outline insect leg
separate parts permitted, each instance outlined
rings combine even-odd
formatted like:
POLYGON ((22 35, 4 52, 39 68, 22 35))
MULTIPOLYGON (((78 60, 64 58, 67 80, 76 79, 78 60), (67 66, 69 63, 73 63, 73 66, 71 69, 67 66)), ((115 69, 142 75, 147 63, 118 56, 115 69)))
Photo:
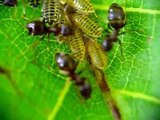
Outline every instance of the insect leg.
POLYGON ((118 43, 119 43, 121 52, 121 56, 123 57, 123 51, 122 44, 120 39, 117 39, 118 43))

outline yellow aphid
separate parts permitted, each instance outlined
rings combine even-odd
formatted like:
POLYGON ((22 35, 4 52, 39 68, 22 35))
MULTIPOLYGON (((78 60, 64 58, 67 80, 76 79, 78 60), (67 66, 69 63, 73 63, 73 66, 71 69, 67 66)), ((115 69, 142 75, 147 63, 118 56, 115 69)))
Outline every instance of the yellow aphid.
POLYGON ((67 0, 59 0, 62 5, 63 5, 67 3, 67 0))
POLYGON ((84 44, 83 39, 79 31, 76 31, 74 35, 68 37, 68 42, 72 53, 76 60, 77 59, 79 61, 83 61, 84 60, 85 52, 85 48, 84 44))
POLYGON ((88 54, 91 60, 91 63, 96 67, 100 69, 104 69, 105 65, 106 67, 107 62, 107 58, 104 52, 103 50, 102 52, 102 50, 98 43, 94 41, 90 40, 88 40, 86 44, 85 43, 87 50, 88 54))
POLYGON ((95 12, 93 7, 89 0, 68 0, 68 3, 72 6, 77 10, 79 11, 77 12, 81 11, 80 12, 88 13, 92 13, 95 12))
POLYGON ((80 14, 75 14, 74 16, 73 14, 73 19, 75 23, 76 26, 82 30, 82 32, 89 36, 96 37, 100 37, 102 33, 102 29, 94 20, 90 19, 88 15, 82 14, 84 15, 80 14))
POLYGON ((59 1, 60 0, 44 0, 43 7, 42 8, 42 12, 43 20, 44 22, 49 24, 51 26, 55 26, 53 25, 57 24, 58 21, 61 15, 62 9, 61 5, 59 1))

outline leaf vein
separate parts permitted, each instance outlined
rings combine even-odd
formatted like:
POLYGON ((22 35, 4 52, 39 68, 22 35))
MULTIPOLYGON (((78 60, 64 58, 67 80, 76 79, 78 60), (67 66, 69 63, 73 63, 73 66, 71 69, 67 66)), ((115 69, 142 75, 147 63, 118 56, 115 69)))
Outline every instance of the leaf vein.
POLYGON ((118 95, 124 95, 129 96, 135 98, 137 98, 148 101, 149 102, 156 103, 154 104, 159 104, 160 106, 160 98, 157 98, 153 96, 147 95, 146 95, 143 93, 136 92, 123 90, 117 89, 112 91, 114 92, 113 93, 117 94, 118 95))
POLYGON ((48 120, 54 120, 60 108, 63 103, 65 97, 70 87, 71 83, 70 79, 68 79, 65 84, 64 88, 63 88, 57 101, 57 102, 53 108, 51 112, 48 116, 48 120))
MULTIPOLYGON (((134 12, 148 14, 156 14, 160 15, 160 10, 144 9, 145 8, 125 8, 127 12, 134 12)), ((109 7, 110 6, 99 5, 95 5, 94 3, 94 8, 98 10, 106 11, 109 7)))

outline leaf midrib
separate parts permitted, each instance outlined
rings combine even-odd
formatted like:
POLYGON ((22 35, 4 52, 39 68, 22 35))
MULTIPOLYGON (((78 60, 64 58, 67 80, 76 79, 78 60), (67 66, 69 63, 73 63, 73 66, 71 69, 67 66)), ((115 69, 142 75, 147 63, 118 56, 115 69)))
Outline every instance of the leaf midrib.
MULTIPOLYGON (((125 10, 128 12, 134 12, 148 14, 155 14, 160 15, 160 10, 144 9, 145 8, 129 8, 125 7, 125 10)), ((96 10, 100 10, 105 11, 109 8, 109 6, 103 5, 99 5, 93 4, 93 5, 96 10)))

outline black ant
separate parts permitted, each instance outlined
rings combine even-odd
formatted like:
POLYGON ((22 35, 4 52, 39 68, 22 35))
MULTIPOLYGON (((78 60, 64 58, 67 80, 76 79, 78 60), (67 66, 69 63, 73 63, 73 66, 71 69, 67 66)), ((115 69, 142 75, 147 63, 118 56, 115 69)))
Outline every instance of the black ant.
POLYGON ((38 21, 39 20, 35 21, 31 21, 31 22, 27 24, 27 28, 29 32, 29 34, 34 35, 43 35, 48 34, 48 37, 50 33, 54 33, 55 37, 56 36, 60 34, 63 36, 67 36, 72 34, 72 31, 69 25, 61 24, 59 27, 58 24, 54 27, 53 28, 51 27, 47 27, 43 21, 38 21))
MULTIPOLYGON (((110 29, 112 27, 113 29, 111 33, 107 34, 102 44, 102 48, 104 51, 108 51, 112 49, 113 45, 113 43, 118 41, 120 45, 121 48, 121 42, 118 38, 118 36, 124 33, 123 31, 123 33, 119 33, 120 29, 124 27, 126 23, 126 15, 125 11, 120 5, 116 3, 112 3, 109 8, 108 13, 108 21, 109 21, 108 25, 110 29)), ((121 49, 121 54, 122 52, 122 47, 121 49)))
POLYGON ((85 80, 87 79, 83 78, 82 78, 77 74, 75 72, 76 69, 78 64, 70 55, 62 53, 57 53, 55 57, 57 65, 59 66, 59 68, 69 76, 71 80, 73 80, 75 85, 78 86, 79 89, 81 94, 84 98, 85 99, 86 99, 90 98, 91 94, 91 88, 90 84, 86 83, 85 80))
POLYGON ((3 6, 4 5, 8 6, 13 7, 17 5, 17 0, 6 0, 3 2, 3 6))

